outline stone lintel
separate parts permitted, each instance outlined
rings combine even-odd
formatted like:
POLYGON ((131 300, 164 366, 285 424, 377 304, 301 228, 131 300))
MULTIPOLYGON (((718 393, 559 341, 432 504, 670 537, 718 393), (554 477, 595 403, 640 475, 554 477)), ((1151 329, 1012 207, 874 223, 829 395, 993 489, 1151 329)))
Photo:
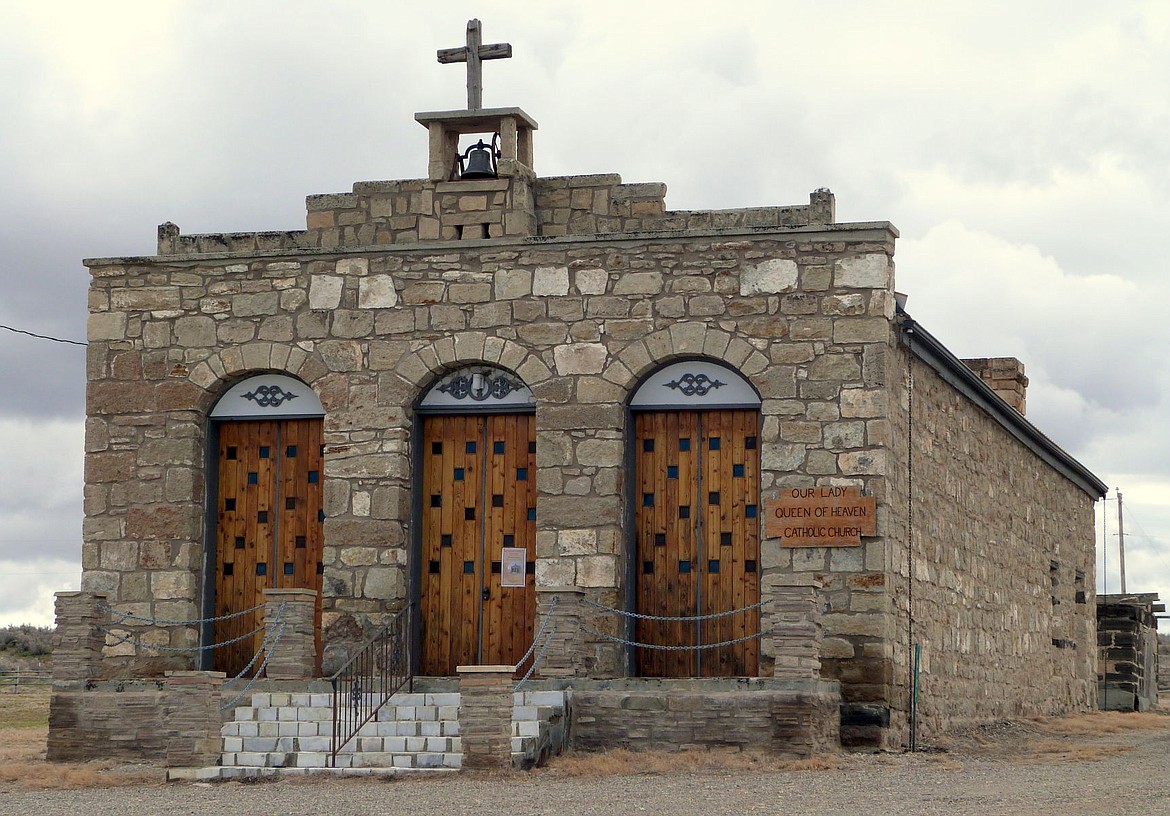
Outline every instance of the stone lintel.
POLYGON ((466 674, 471 675, 501 673, 511 676, 515 671, 515 667, 511 665, 465 665, 456 667, 456 672, 461 675, 466 674))
POLYGON ((514 118, 525 127, 534 130, 538 129, 538 124, 532 117, 518 107, 507 107, 503 108, 489 108, 473 110, 459 110, 420 112, 415 114, 415 120, 425 127, 438 123, 444 125, 446 129, 463 134, 495 131, 500 120, 506 117, 514 118))
MULTIPOLYGON (((653 240, 721 238, 726 239, 748 236, 766 237, 771 236, 810 242, 847 240, 851 241, 882 242, 900 237, 898 230, 889 221, 837 223, 827 225, 696 228, 691 229, 641 230, 621 233, 577 234, 558 236, 515 236, 508 239, 494 239, 490 245, 497 250, 505 247, 556 246, 567 244, 620 244, 653 240)), ((269 258, 326 259, 373 253, 381 255, 412 253, 433 253, 447 250, 462 251, 477 244, 473 242, 449 240, 415 244, 330 247, 305 247, 295 249, 263 249, 244 251, 221 251, 184 254, 183 259, 213 260, 243 258, 259 260, 269 258)), ((92 271, 106 266, 138 265, 172 261, 167 256, 122 256, 83 259, 82 264, 92 271)))
POLYGON ((454 193, 459 194, 471 192, 497 192, 506 191, 510 185, 510 181, 505 178, 495 179, 451 181, 437 182, 435 186, 436 193, 441 194, 454 193))

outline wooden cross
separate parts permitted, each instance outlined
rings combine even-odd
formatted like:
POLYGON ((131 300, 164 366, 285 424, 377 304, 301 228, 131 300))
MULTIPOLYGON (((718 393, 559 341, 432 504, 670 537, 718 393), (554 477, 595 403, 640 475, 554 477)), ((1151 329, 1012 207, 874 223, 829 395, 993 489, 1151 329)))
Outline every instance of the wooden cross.
POLYGON ((508 58, 512 56, 511 44, 505 43, 482 45, 481 25, 479 19, 470 19, 467 25, 467 43, 464 47, 441 49, 437 52, 438 62, 443 64, 459 62, 467 62, 467 93, 469 110, 482 110, 482 74, 481 61, 486 60, 508 58))

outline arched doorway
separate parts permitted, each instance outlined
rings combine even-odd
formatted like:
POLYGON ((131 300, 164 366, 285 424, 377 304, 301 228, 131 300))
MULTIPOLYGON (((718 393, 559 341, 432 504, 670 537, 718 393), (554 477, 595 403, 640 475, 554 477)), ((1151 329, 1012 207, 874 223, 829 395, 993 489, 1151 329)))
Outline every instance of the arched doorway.
POLYGON ((210 415, 214 466, 210 470, 209 534, 207 595, 217 620, 204 631, 205 642, 229 644, 211 651, 210 667, 233 676, 246 667, 263 643, 263 609, 253 609, 264 603, 264 588, 309 588, 317 591, 316 628, 319 661, 323 541, 323 407, 311 387, 285 375, 266 374, 249 378, 233 386, 218 400, 210 415))
POLYGON ((417 576, 421 647, 419 673, 439 677, 454 674, 457 665, 517 663, 531 644, 535 614, 536 482, 534 396, 515 374, 486 365, 474 365, 446 374, 429 389, 418 406, 420 429, 415 459, 418 514, 417 576))
POLYGON ((759 395, 739 373, 708 360, 686 360, 661 367, 642 382, 631 399, 634 432, 633 473, 631 488, 635 519, 632 566, 637 612, 676 620, 638 619, 635 641, 662 646, 699 646, 737 641, 729 646, 691 650, 635 649, 637 674, 662 677, 751 676, 758 674, 758 640, 749 636, 758 632, 759 568, 759 395))

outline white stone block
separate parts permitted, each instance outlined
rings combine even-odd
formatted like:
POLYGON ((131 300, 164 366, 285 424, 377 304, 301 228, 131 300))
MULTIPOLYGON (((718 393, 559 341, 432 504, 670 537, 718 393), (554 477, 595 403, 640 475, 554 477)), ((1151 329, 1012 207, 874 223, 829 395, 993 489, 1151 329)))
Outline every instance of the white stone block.
POLYGON ((442 723, 437 720, 433 721, 428 721, 420 722, 419 730, 421 736, 432 737, 441 735, 442 729, 442 723))
POLYGON ((600 268, 592 268, 588 269, 579 269, 574 272, 576 290, 583 295, 599 295, 605 293, 608 280, 608 272, 600 268))
POLYGON ((316 707, 332 708, 333 702, 333 695, 326 693, 314 693, 310 695, 309 705, 316 707))
POLYGON ((537 717, 537 707, 529 705, 519 705, 514 707, 512 717, 513 721, 535 720, 537 717))
POLYGON ((268 702, 264 705, 272 707, 292 706, 291 699, 291 695, 288 693, 268 693, 268 702))
POLYGON ((295 706, 307 706, 311 704, 310 700, 312 696, 308 693, 301 693, 299 692, 290 694, 290 705, 295 706))
POLYGON ((393 767, 404 768, 410 768, 414 767, 413 762, 413 756, 406 754, 393 756, 392 765, 393 767))
POLYGON ((327 752, 318 752, 302 751, 295 755, 295 763, 296 767, 305 768, 320 768, 327 767, 327 762, 329 755, 327 752))
POLYGON ((558 374, 562 375, 581 374, 600 374, 604 369, 608 353, 605 345, 598 343, 572 343, 555 347, 553 351, 555 364, 558 374))
POLYGON ((234 765, 248 767, 265 767, 267 758, 267 754, 263 752, 240 752, 235 755, 235 760, 234 765))
POLYGON ((454 720, 458 720, 458 703, 451 705, 440 705, 438 708, 438 718, 443 721, 454 720))
POLYGON ((518 736, 525 737, 538 737, 540 733, 541 722, 533 720, 529 720, 516 722, 515 724, 518 730, 518 736))
POLYGON ((773 294, 792 291, 796 288, 798 279, 798 268, 795 261, 787 259, 768 259, 754 266, 744 269, 740 276, 740 295, 745 296, 761 294, 773 294))
POLYGON ((300 708, 289 705, 280 707, 273 709, 268 709, 276 712, 275 719, 290 721, 296 721, 302 718, 299 717, 300 708))
POLYGON ((526 693, 526 704, 540 706, 545 705, 563 709, 564 705, 564 692, 553 690, 551 691, 535 691, 526 693))
POLYGON ((448 741, 446 738, 438 737, 427 737, 425 742, 426 746, 426 751, 431 752, 442 753, 448 751, 448 741))
POLYGON ((406 752, 406 737, 385 737, 384 742, 385 750, 389 752, 398 753, 402 753, 406 752))
POLYGON ((331 738, 326 736, 299 737, 298 745, 301 751, 306 752, 327 752, 332 750, 331 738))
POLYGON ((405 693, 401 692, 393 695, 390 699, 389 704, 397 707, 406 706, 412 707, 427 704, 426 695, 421 693, 405 693))
POLYGON ((257 721, 261 721, 268 722, 275 721, 280 718, 280 709, 272 707, 257 708, 255 713, 257 721))
POLYGON ((890 284, 890 266, 888 256, 883 253, 871 253, 855 257, 838 259, 835 264, 834 283, 836 287, 887 289, 890 284))
POLYGON ((443 755, 443 766, 445 767, 458 769, 462 767, 462 753, 448 753, 443 755))
POLYGON ((434 721, 438 719, 438 708, 434 706, 420 706, 415 709, 415 718, 420 721, 434 721))
POLYGON ((388 275, 372 275, 359 281, 358 306, 362 309, 375 309, 394 308, 398 303, 398 297, 392 276, 388 275))
POLYGON ((443 767, 443 762, 444 754, 440 753, 419 753, 415 759, 415 767, 420 768, 432 768, 443 767))
POLYGON ((564 267, 536 267, 532 287, 532 295, 537 296, 560 296, 568 294, 569 284, 568 268, 564 267))
POLYGON ((237 724, 237 732, 240 737, 256 737, 259 733, 259 722, 243 722, 237 724))
POLYGON ((258 723, 258 737, 275 737, 280 736, 280 730, 281 722, 273 721, 263 721, 258 723))
POLYGON ((240 724, 237 722, 227 722, 221 728, 221 737, 236 737, 240 736, 240 724))
POLYGON ((225 737, 222 742, 222 750, 226 753, 234 753, 243 750, 243 742, 242 738, 236 737, 225 737))
POLYGON ((309 295, 309 305, 311 310, 332 310, 339 308, 344 282, 342 277, 323 275, 313 275, 310 280, 309 295))
POLYGON ((422 737, 406 737, 406 750, 409 752, 419 752, 425 750, 426 738, 422 737))
POLYGON ((457 708, 460 703, 460 694, 457 692, 448 692, 444 693, 426 694, 425 704, 442 707, 453 706, 457 708))
POLYGON ((457 736, 460 734, 459 721, 455 720, 444 721, 442 724, 442 732, 444 736, 457 736))

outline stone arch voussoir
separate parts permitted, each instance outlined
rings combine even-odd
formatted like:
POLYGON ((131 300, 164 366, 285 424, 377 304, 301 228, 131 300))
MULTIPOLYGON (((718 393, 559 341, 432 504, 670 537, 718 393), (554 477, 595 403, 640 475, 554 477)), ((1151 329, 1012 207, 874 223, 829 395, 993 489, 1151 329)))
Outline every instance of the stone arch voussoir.
POLYGON ((297 377, 316 390, 314 383, 329 371, 317 354, 296 346, 262 341, 216 350, 204 360, 192 367, 187 379, 199 388, 198 407, 204 413, 208 412, 222 393, 235 383, 249 376, 266 373, 279 373, 297 377))
MULTIPOLYGON (((686 322, 656 331, 641 340, 633 341, 612 357, 603 375, 605 379, 630 391, 650 373, 673 360, 684 357, 702 357, 721 361, 750 378, 764 369, 762 367, 750 373, 742 368, 754 352, 766 363, 766 358, 745 342, 730 333, 701 322, 686 322)), ((753 361, 753 369, 758 361, 753 361)))

